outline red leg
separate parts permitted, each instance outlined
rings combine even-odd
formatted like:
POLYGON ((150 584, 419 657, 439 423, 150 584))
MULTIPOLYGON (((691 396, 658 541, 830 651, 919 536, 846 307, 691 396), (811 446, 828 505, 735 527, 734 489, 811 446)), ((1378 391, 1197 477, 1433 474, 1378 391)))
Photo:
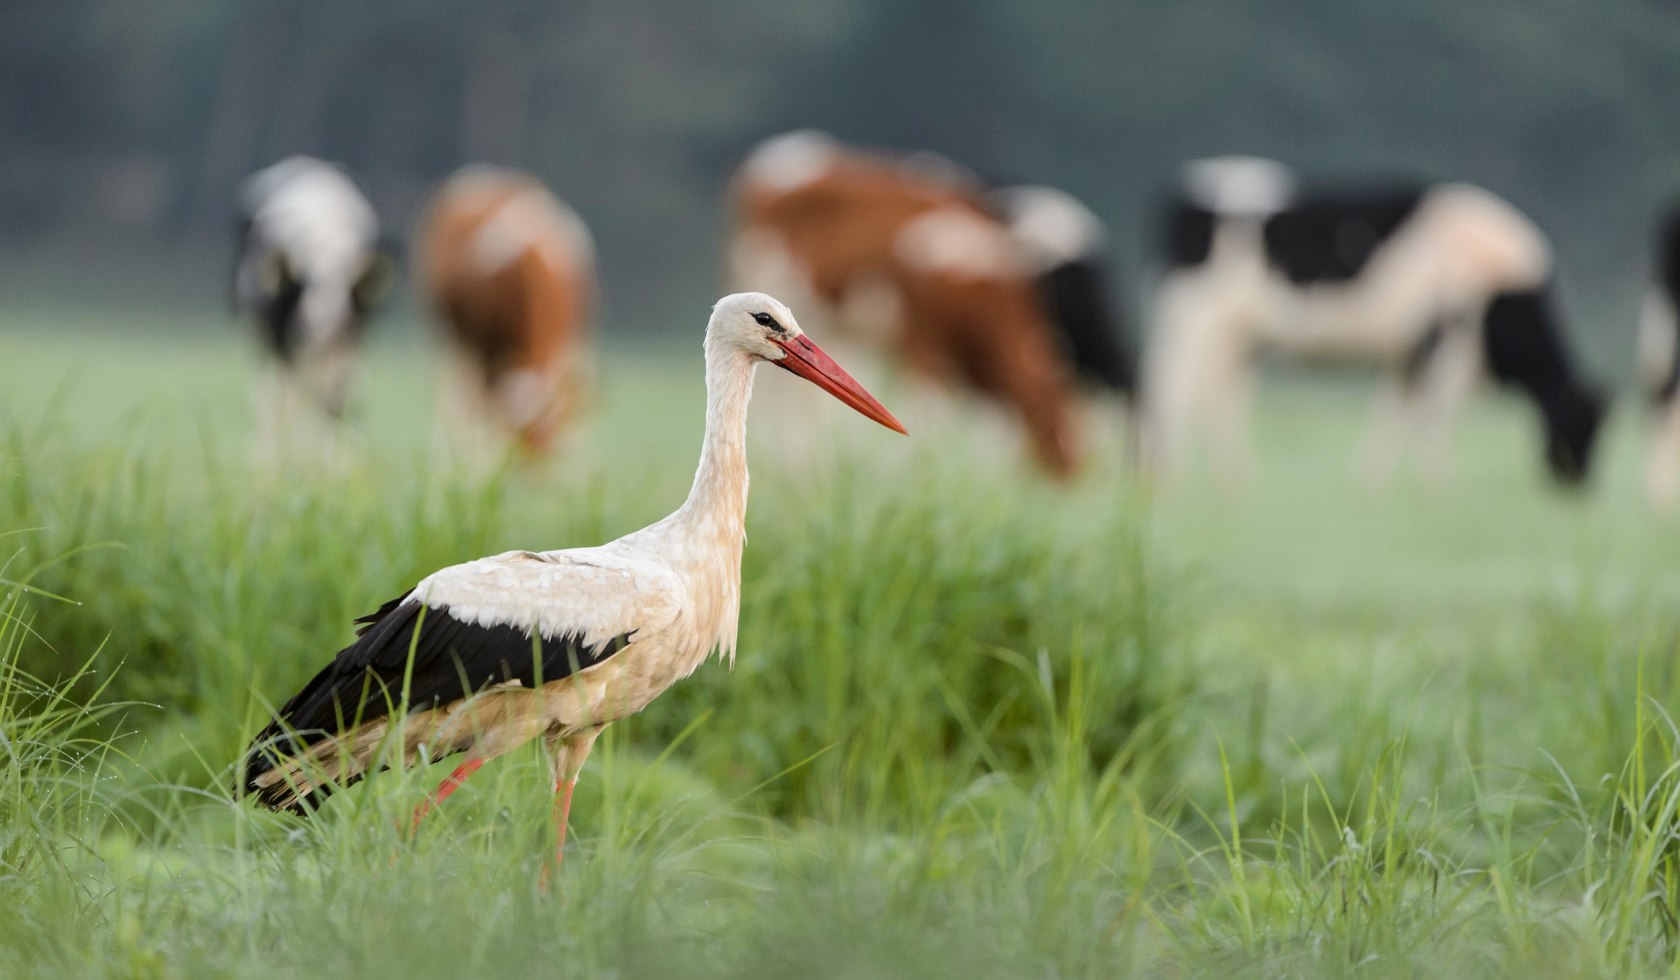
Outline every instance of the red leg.
POLYGON ((554 813, 557 843, 555 863, 557 868, 563 858, 569 820, 569 813, 576 777, 556 783, 557 798, 554 809, 554 813))
POLYGON ((573 793, 578 775, 603 725, 569 741, 562 741, 557 738, 550 742, 555 751, 554 764, 554 788, 556 795, 553 810, 556 840, 555 860, 553 865, 544 864, 539 883, 546 892, 552 871, 558 870, 563 859, 573 793))
POLYGON ((554 865, 543 865, 539 879, 539 887, 546 892, 549 887, 552 874, 557 871, 563 859, 573 789, 575 785, 576 777, 556 780, 555 789, 557 795, 553 809, 557 841, 554 865))
POLYGON ((411 835, 417 831, 422 819, 430 810, 444 801, 483 765, 483 759, 472 759, 458 767, 415 809, 410 830, 411 835))

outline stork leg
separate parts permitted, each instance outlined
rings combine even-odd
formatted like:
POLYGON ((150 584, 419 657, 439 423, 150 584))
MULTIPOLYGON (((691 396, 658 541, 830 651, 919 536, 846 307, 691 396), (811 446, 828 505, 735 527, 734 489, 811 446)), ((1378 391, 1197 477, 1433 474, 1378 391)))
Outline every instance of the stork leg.
POLYGON ((413 815, 410 831, 411 835, 417 832, 423 817, 432 809, 443 802, 483 765, 484 759, 471 759, 456 768, 416 809, 413 815))
MULTIPOLYGON (((553 809, 556 843, 554 869, 558 869, 563 859, 569 821, 569 815, 573 793, 578 775, 602 728, 597 727, 580 736, 570 738, 552 737, 549 743, 554 753, 554 784, 556 796, 553 809)), ((545 865, 540 883, 546 890, 551 870, 545 865)))
POLYGON ((575 774, 572 778, 556 781, 556 798, 554 808, 554 818, 556 842, 555 863, 557 867, 563 858, 565 844, 569 822, 569 813, 576 780, 575 774))

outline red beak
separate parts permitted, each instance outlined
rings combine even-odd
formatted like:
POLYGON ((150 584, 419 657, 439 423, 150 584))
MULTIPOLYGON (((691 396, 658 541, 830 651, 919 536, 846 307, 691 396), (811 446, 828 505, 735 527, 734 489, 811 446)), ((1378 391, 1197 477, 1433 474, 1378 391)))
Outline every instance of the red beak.
POLYGON ((802 335, 789 340, 776 342, 786 353, 785 357, 772 363, 813 383, 863 415, 901 434, 908 434, 903 425, 846 371, 807 337, 802 335))

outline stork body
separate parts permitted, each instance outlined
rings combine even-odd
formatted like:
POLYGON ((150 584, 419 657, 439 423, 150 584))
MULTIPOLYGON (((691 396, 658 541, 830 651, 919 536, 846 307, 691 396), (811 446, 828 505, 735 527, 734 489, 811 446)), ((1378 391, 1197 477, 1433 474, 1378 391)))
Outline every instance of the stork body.
POLYGON ((810 380, 866 416, 902 432, 893 416, 805 337, 787 309, 768 295, 749 293, 725 297, 714 310, 705 341, 707 388, 706 428, 699 467, 686 503, 666 519, 600 547, 541 552, 516 551, 444 568, 365 619, 359 638, 285 704, 253 743, 244 777, 245 788, 267 807, 305 812, 334 787, 355 781, 372 769, 465 752, 467 759, 416 812, 415 823, 486 761, 540 736, 553 751, 559 839, 562 847, 572 785, 595 740, 608 723, 639 711, 678 679, 694 671, 714 649, 733 660, 740 598, 740 566, 748 485, 744 426, 756 363, 764 359, 810 380))

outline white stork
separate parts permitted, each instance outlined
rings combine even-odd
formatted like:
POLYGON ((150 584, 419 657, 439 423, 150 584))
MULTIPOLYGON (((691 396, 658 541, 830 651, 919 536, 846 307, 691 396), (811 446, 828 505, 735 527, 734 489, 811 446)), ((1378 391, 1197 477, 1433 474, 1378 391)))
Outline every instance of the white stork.
POLYGON ((243 777, 245 791, 269 808, 307 813, 334 788, 354 782, 373 769, 464 753, 468 758, 415 810, 412 828, 488 760, 542 735, 553 755, 557 863, 563 852, 572 788, 591 748, 606 724, 639 711, 716 650, 734 661, 748 476, 745 448, 746 415, 756 364, 765 360, 814 383, 872 420, 904 434, 897 419, 806 336, 784 304, 763 293, 739 293, 722 298, 712 311, 704 342, 707 390, 706 425, 699 467, 686 503, 666 519, 600 547, 541 552, 514 551, 442 569, 362 621, 359 637, 286 703, 251 745, 243 777))

